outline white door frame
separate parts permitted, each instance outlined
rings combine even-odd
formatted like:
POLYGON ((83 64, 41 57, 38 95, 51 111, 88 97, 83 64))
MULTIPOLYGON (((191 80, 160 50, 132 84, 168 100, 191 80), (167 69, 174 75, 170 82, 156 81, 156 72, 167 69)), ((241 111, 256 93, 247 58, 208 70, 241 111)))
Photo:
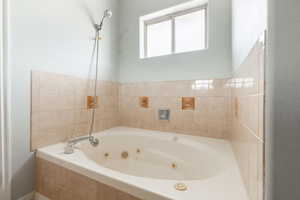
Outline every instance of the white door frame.
POLYGON ((8 21, 7 14, 8 11, 7 6, 7 0, 0 0, 0 166, 1 164, 0 171, 1 174, 0 179, 0 200, 9 200, 11 197, 10 191, 11 189, 10 185, 11 181, 11 177, 10 168, 11 164, 10 153, 10 143, 9 124, 8 111, 7 107, 8 103, 7 99, 8 97, 7 93, 8 89, 8 83, 7 85, 8 75, 7 67, 8 61, 8 48, 7 50, 8 45, 7 38, 8 40, 7 19, 8 21))

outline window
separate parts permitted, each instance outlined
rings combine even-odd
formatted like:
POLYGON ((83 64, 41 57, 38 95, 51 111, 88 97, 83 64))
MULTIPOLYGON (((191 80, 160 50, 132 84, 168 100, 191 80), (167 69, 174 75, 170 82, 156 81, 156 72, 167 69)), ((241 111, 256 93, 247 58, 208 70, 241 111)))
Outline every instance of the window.
POLYGON ((152 57, 164 55, 171 54, 172 50, 172 24, 171 20, 167 20, 165 21, 153 24, 147 26, 147 57, 152 57))
MULTIPOLYGON (((141 58, 147 58, 172 54, 202 50, 207 48, 207 4, 199 6, 162 15, 158 16, 154 14, 142 17, 140 21, 140 46, 141 58)), ((161 11, 160 14, 165 12, 161 11)))
POLYGON ((178 53, 190 51, 200 50, 206 48, 206 11, 207 10, 203 9, 202 10, 184 15, 176 17, 175 18, 175 52, 178 53))

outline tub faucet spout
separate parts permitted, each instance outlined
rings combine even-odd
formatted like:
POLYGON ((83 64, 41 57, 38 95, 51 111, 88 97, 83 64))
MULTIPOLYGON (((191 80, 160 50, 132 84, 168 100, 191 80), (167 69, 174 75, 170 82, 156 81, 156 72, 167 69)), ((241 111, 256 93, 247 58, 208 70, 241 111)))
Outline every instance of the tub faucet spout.
POLYGON ((95 147, 99 145, 99 140, 96 138, 92 136, 83 136, 85 137, 80 137, 72 139, 71 139, 67 142, 67 146, 65 148, 64 153, 66 154, 70 154, 74 153, 74 146, 78 143, 82 141, 89 140, 90 144, 95 147))

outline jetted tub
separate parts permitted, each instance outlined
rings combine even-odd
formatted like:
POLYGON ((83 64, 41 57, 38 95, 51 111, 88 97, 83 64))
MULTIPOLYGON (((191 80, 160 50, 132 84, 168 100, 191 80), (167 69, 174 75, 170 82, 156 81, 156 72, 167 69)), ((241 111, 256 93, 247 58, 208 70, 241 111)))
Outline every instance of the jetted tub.
POLYGON ((50 161, 105 184, 111 186, 145 200, 165 200, 169 199, 192 200, 247 200, 247 196, 230 144, 224 140, 211 139, 202 137, 188 136, 171 133, 121 127, 118 127, 95 134, 100 141, 99 147, 93 147, 86 141, 76 145, 75 153, 70 155, 64 154, 64 148, 66 144, 59 144, 46 147, 38 150, 37 157, 50 161))

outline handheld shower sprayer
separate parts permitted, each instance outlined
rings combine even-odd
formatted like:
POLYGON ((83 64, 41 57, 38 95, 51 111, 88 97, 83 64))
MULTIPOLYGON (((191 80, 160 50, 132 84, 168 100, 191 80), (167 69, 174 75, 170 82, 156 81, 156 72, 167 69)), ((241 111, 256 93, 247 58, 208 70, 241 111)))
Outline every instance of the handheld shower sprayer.
POLYGON ((98 75, 99 69, 99 53, 100 51, 99 40, 101 40, 100 36, 100 32, 104 23, 105 18, 111 18, 112 16, 112 12, 110 9, 106 9, 108 10, 105 10, 102 18, 99 24, 94 24, 95 32, 95 38, 94 42, 90 67, 94 65, 92 64, 95 63, 95 75, 93 93, 93 105, 96 106, 92 108, 92 115, 91 122, 88 133, 88 136, 81 137, 69 140, 65 149, 65 154, 70 154, 74 153, 74 145, 79 142, 84 140, 88 140, 92 146, 97 147, 99 144, 99 139, 93 136, 93 132, 95 123, 95 116, 97 101, 97 84, 99 79, 98 75))
MULTIPOLYGON (((99 64, 99 41, 100 37, 99 35, 104 23, 104 20, 107 18, 111 18, 112 16, 112 12, 110 9, 106 9, 108 10, 105 10, 102 18, 100 22, 100 24, 95 24, 96 33, 94 46, 92 55, 92 59, 93 59, 95 55, 95 72, 94 91, 94 105, 97 105, 97 85, 99 77, 98 78, 99 64)), ((89 135, 88 138, 91 145, 95 147, 98 146, 99 142, 99 139, 98 139, 93 136, 93 132, 95 120, 95 112, 96 107, 94 107, 92 111, 92 119, 89 131, 89 135)))
POLYGON ((104 14, 104 18, 105 17, 111 18, 113 14, 111 10, 110 9, 106 9, 108 10, 105 10, 104 14))

